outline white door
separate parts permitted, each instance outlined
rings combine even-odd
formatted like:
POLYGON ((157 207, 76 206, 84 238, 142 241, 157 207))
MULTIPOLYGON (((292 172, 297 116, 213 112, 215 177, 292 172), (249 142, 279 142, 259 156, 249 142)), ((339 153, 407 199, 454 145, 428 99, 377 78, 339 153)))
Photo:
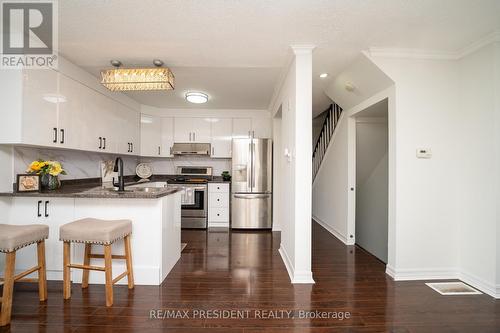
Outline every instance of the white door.
POLYGON ((218 158, 231 158, 232 129, 232 118, 219 118, 212 120, 211 134, 212 140, 211 142, 212 146, 212 152, 211 157, 218 158))
POLYGON ((141 114, 141 156, 157 157, 162 155, 161 148, 161 135, 162 127, 161 118, 159 117, 141 114))
MULTIPOLYGON (((63 254, 63 248, 62 244, 59 240, 59 227, 74 220, 74 199, 66 198, 41 197, 31 198, 17 197, 12 199, 11 213, 9 221, 10 224, 24 225, 29 224, 44 224, 49 226, 49 237, 45 242, 46 262, 48 279, 62 278, 63 254)), ((35 266, 37 261, 36 249, 36 245, 30 245, 16 252, 16 270, 24 270, 35 266)))
POLYGON ((234 139, 248 138, 251 136, 252 126, 252 119, 250 118, 233 118, 233 131, 232 135, 234 139))
POLYGON ((211 141, 211 123, 212 119, 206 118, 192 118, 193 138, 192 142, 203 143, 210 143, 211 141))
POLYGON ((49 146, 57 146, 59 141, 59 133, 57 127, 57 100, 54 99, 58 92, 57 85, 57 72, 49 69, 34 69, 23 71, 23 100, 22 139, 23 143, 36 145, 49 146))
POLYGON ((59 80, 59 96, 57 96, 59 101, 58 114, 58 126, 59 136, 58 141, 61 147, 75 149, 84 148, 84 134, 82 133, 82 129, 85 125, 86 118, 84 114, 83 101, 81 92, 83 86, 78 82, 62 74, 58 74, 59 80))
POLYGON ((170 117, 165 117, 161 118, 161 138, 162 156, 170 157, 174 156, 171 153, 171 149, 173 145, 174 141, 174 119, 170 117))
POLYGON ((175 118, 174 121, 174 141, 178 143, 188 143, 193 141, 193 118, 175 118))
POLYGON ((79 131, 82 142, 82 149, 90 151, 103 152, 103 137, 105 130, 105 123, 107 119, 103 114, 104 105, 103 104, 104 100, 101 94, 83 85, 80 93, 82 96, 83 109, 82 116, 83 119, 82 126, 79 131))

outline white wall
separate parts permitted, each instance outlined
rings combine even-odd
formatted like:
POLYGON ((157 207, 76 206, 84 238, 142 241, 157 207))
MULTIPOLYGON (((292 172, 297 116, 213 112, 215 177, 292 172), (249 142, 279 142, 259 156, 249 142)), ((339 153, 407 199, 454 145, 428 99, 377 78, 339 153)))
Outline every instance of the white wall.
POLYGON ((352 240, 348 234, 347 226, 348 212, 349 181, 348 178, 348 124, 345 113, 339 122, 329 147, 324 158, 321 166, 314 180, 312 194, 312 215, 314 219, 338 238, 347 244, 352 244, 352 240))
MULTIPOLYGON (((393 97, 389 96, 389 247, 387 272, 397 280, 445 278, 460 278, 487 293, 498 297, 500 277, 499 220, 500 192, 500 121, 499 102, 500 82, 499 78, 500 56, 498 43, 476 50, 460 59, 439 59, 389 55, 371 56, 371 60, 395 83, 393 97), (431 159, 416 159, 416 148, 431 148, 433 155, 431 159)), ((362 103, 348 110, 347 114, 352 115, 374 97, 367 97, 362 103)), ((349 206, 347 212, 347 221, 334 221, 338 225, 347 224, 347 232, 344 236, 349 234, 349 206)), ((344 191, 345 181, 339 181, 336 191, 344 191)), ((347 148, 350 144, 351 136, 348 127, 347 148)), ((334 211, 325 218, 333 219, 334 211)), ((342 149, 333 145, 329 150, 342 149)), ((339 170, 330 170, 333 176, 339 170)), ((339 208, 345 211, 345 204, 339 208)), ((345 176, 350 181, 349 175, 345 176)))
POLYGON ((455 271, 458 264, 457 244, 458 232, 456 225, 457 214, 456 210, 457 172, 455 167, 457 147, 456 136, 456 111, 459 106, 457 99, 458 83, 458 75, 454 61, 410 59, 378 58, 372 59, 396 84, 396 130, 394 139, 396 144, 396 227, 396 255, 393 270, 400 276, 417 272, 424 272, 427 277, 446 275, 455 271), (416 159, 416 150, 419 146, 433 149, 433 159, 416 159))
POLYGON ((495 106, 495 96, 500 88, 499 82, 495 82, 495 66, 500 66, 500 59, 496 51, 498 45, 491 44, 461 59, 458 64, 460 78, 459 97, 460 105, 455 111, 456 115, 460 121, 457 134, 457 141, 458 147, 456 164, 458 168, 457 215, 460 231, 459 245, 458 249, 460 259, 459 264, 461 272, 471 279, 477 280, 493 289, 498 268, 496 262, 498 258, 496 254, 497 245, 500 240, 494 231, 498 226, 498 211, 499 203, 498 180, 500 176, 499 160, 500 154, 498 150, 500 146, 499 131, 500 111, 495 106))
POLYGON ((272 115, 275 115, 280 109, 282 114, 281 127, 281 151, 275 151, 275 154, 284 154, 286 149, 290 153, 290 157, 285 159, 281 170, 275 170, 275 174, 280 171, 284 181, 280 190, 282 194, 281 205, 281 240, 280 253, 289 273, 292 283, 313 283, 311 268, 311 199, 312 167, 311 163, 312 147, 312 47, 292 47, 294 54, 280 87, 271 104, 272 115))
POLYGON ((284 168, 284 158, 281 152, 283 151, 282 142, 282 115, 280 110, 278 116, 273 117, 273 231, 281 231, 282 213, 282 198, 284 194, 282 193, 284 180, 281 170, 284 168))
POLYGON ((355 242, 387 264, 388 246, 388 131, 387 118, 365 118, 361 117, 356 119, 356 203, 355 242))

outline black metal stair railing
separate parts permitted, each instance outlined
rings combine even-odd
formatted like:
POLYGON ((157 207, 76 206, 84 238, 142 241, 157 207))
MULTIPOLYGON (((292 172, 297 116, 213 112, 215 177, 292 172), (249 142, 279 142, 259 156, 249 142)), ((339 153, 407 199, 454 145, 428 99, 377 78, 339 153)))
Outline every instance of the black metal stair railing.
POLYGON ((314 180, 319 170, 324 157, 326 153, 327 149, 338 123, 343 110, 339 105, 334 103, 329 106, 329 108, 324 112, 328 112, 322 126, 322 128, 313 150, 312 162, 313 180, 314 180))

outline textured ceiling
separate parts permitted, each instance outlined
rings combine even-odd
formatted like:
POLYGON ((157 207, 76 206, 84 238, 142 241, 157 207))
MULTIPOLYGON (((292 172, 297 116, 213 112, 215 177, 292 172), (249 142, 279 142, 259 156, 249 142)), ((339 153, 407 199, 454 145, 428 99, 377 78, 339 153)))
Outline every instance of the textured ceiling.
MULTIPOLYGON (((494 30, 500 28, 500 1, 496 0, 410 0, 383 0, 378 1, 356 0, 255 0, 251 1, 203 0, 102 0, 98 1, 62 0, 59 4, 59 22, 60 52, 75 63, 91 71, 108 66, 110 59, 119 59, 125 64, 150 65, 152 58, 160 58, 169 66, 177 69, 176 76, 181 90, 193 87, 206 91, 213 97, 210 107, 253 108, 267 107, 272 95, 272 90, 278 82, 280 69, 285 65, 290 45, 304 43, 317 45, 314 55, 313 109, 324 109, 329 100, 322 92, 325 85, 363 50, 373 47, 407 48, 443 51, 456 51, 494 30), (316 76, 322 72, 330 72, 330 79, 321 80, 316 76)), ((147 94, 130 94, 142 103, 159 106, 188 107, 178 91, 171 95, 147 94)))

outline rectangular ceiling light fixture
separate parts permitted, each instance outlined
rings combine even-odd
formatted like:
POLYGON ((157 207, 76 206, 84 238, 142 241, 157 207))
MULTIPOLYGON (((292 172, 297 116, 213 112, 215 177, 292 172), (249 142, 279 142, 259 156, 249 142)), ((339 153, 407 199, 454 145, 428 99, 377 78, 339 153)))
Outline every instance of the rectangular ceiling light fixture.
POLYGON ((105 70, 101 70, 101 84, 111 91, 136 91, 159 90, 173 90, 175 86, 175 78, 169 67, 157 67, 153 68, 120 68, 105 70))

